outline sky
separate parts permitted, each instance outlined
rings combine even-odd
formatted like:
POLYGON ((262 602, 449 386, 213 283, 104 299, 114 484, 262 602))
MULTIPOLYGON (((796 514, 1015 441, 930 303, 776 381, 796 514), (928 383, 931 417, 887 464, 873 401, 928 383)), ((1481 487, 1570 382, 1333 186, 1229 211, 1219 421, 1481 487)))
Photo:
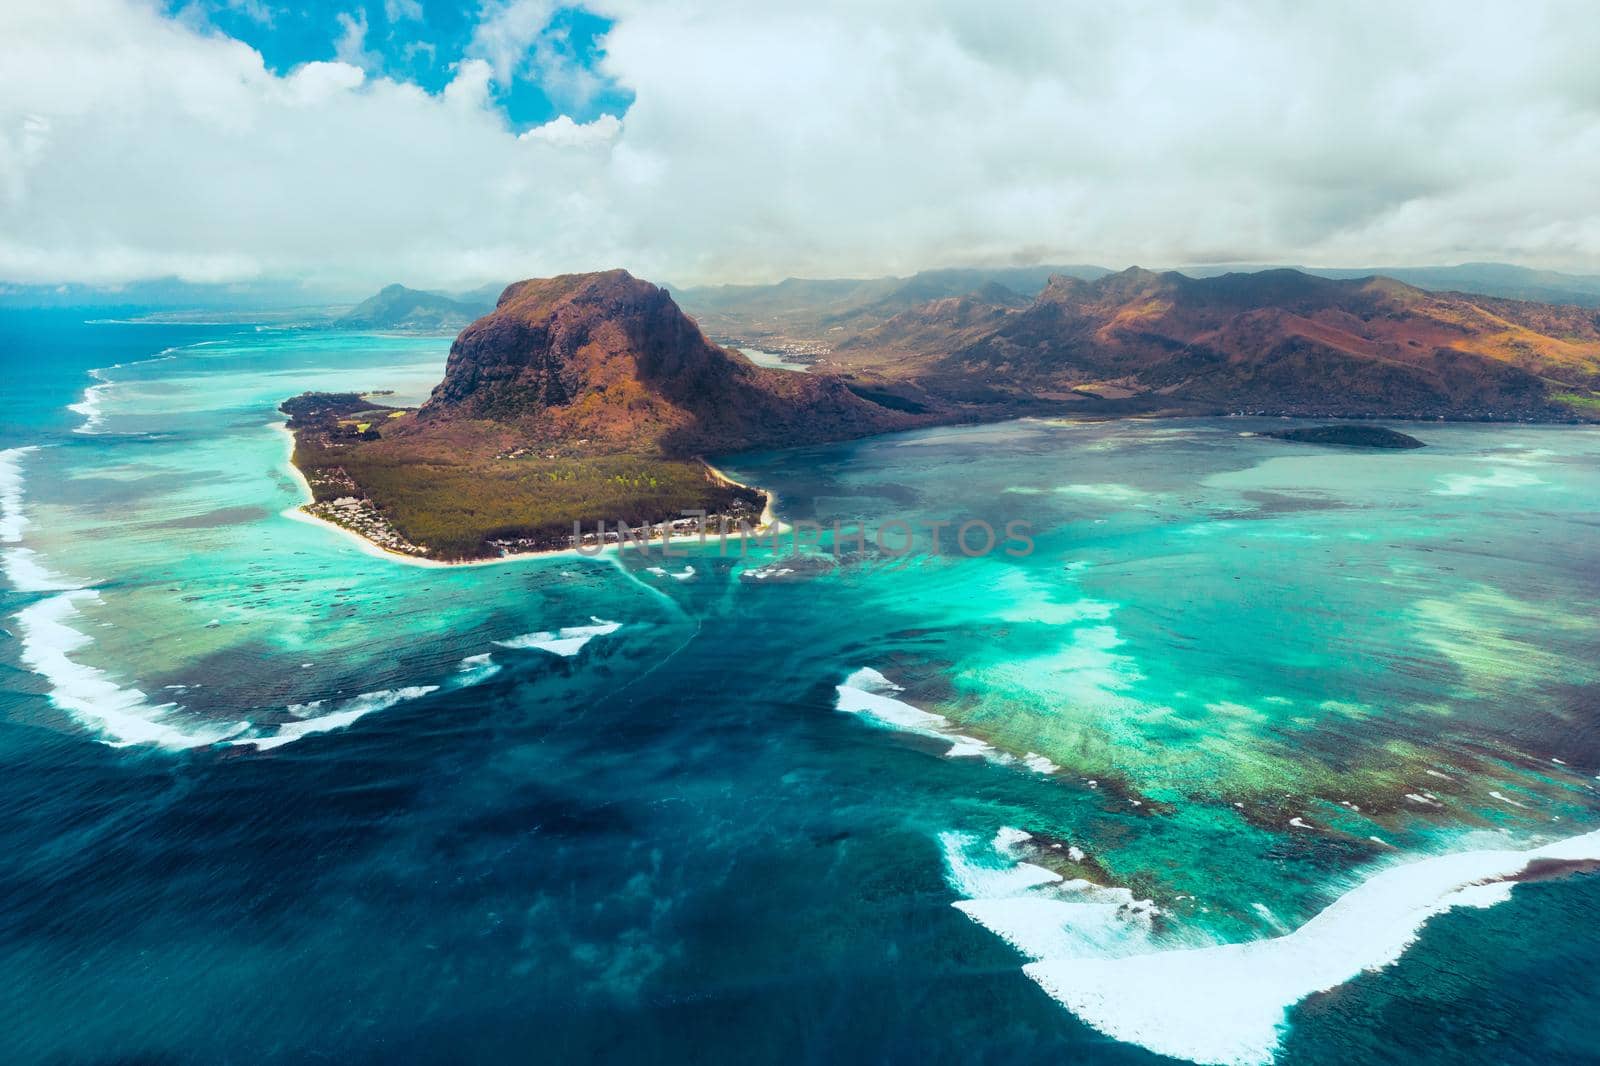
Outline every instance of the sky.
POLYGON ((1341 2, 1054 0, 1048 2, 608 0, 565 6, 558 0, 327 0, 14 0, 0 3, 0 283, 114 285, 168 276, 199 283, 280 281, 351 292, 391 281, 454 290, 530 276, 622 266, 642 277, 685 284, 907 273, 934 266, 1057 263, 1160 266, 1238 262, 1380 267, 1490 260, 1600 274, 1600 6, 1593 3, 1341 2))

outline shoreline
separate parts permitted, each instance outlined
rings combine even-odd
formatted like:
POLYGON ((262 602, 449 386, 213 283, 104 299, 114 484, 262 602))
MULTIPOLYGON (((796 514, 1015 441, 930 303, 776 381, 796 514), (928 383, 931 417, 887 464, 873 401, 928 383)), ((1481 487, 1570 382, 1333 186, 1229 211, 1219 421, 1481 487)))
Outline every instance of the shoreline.
MULTIPOLYGON (((268 423, 269 428, 282 435, 288 445, 284 466, 301 490, 302 502, 279 512, 280 516, 337 533, 351 542, 366 555, 390 561, 425 568, 474 567, 555 558, 599 559, 609 554, 615 554, 614 562, 620 562, 625 545, 618 543, 599 544, 594 552, 580 551, 577 547, 536 549, 480 559, 449 560, 433 559, 389 550, 355 531, 305 511, 305 506, 316 501, 308 480, 292 460, 297 441, 285 422, 275 420, 268 423)), ((703 459, 696 458, 719 484, 749 489, 764 493, 767 502, 752 536, 757 539, 769 535, 780 535, 790 527, 777 519, 775 511, 776 494, 761 488, 744 485, 703 459)), ((733 532, 716 536, 689 535, 678 542, 682 545, 743 539, 743 533, 733 532)), ((669 537, 660 542, 664 548, 675 538, 669 537)))
MULTIPOLYGON (((783 534, 789 527, 777 518, 776 511, 778 496, 774 491, 756 486, 747 485, 729 476, 722 470, 703 458, 697 458, 700 462, 718 483, 726 487, 734 487, 760 492, 765 496, 765 504, 754 533, 758 537, 770 533, 783 534)), ((743 534, 730 534, 736 538, 743 534)))

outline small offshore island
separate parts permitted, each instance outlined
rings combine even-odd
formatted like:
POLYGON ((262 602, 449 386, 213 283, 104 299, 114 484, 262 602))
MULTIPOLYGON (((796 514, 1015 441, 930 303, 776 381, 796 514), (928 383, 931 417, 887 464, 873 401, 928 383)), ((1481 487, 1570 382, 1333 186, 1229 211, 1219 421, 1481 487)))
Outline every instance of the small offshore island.
MULTIPOLYGON (((466 326, 453 343, 443 379, 419 409, 389 407, 368 394, 306 394, 283 404, 295 442, 293 459, 314 496, 304 510, 402 556, 458 563, 614 542, 617 524, 692 534, 702 528, 684 513, 705 513, 706 531, 739 528, 771 510, 765 493, 727 480, 704 461, 706 455, 819 443, 949 423, 995 421, 1023 416, 1266 416, 1567 422, 1600 420, 1600 319, 1584 309, 1420 290, 1380 276, 1334 281, 1284 269, 1199 279, 1132 268, 1092 280, 1052 276, 1031 303, 997 284, 907 307, 891 299, 803 372, 759 366, 740 352, 713 344, 665 290, 620 270, 523 281, 507 286, 494 309, 466 326), (614 533, 577 535, 605 521, 614 533)), ((471 306, 392 285, 366 304, 353 323, 442 325, 471 306)), ((1423 442, 1383 427, 1350 423, 1263 434, 1291 441, 1386 449, 1420 448, 1423 442)), ((715 315, 723 329, 749 334, 795 286, 717 293, 715 315)), ((786 313, 786 323, 830 322, 827 297, 786 313)))
POLYGON ((1285 441, 1377 449, 1404 450, 1426 447, 1424 442, 1407 434, 1386 427, 1360 424, 1328 425, 1262 433, 1261 436, 1285 441))

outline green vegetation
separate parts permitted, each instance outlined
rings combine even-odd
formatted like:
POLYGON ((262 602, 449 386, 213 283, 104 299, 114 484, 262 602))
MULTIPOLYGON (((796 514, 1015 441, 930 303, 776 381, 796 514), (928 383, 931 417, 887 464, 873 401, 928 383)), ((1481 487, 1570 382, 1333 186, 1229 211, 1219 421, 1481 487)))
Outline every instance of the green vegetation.
POLYGON ((1600 417, 1600 395, 1567 391, 1551 393, 1551 399, 1556 402, 1572 409, 1579 414, 1589 417, 1600 417))
POLYGON ((623 521, 632 527, 679 520, 687 509, 734 519, 754 519, 766 505, 763 493, 724 482, 697 459, 675 459, 639 452, 591 453, 588 440, 534 442, 517 430, 493 422, 462 420, 421 422, 414 411, 377 405, 359 394, 306 393, 283 403, 296 439, 293 461, 310 484, 315 504, 314 514, 352 529, 386 548, 450 561, 490 557, 507 550, 522 551, 569 547, 575 521, 590 535, 603 520, 612 531, 623 521))
POLYGON ((427 546, 429 557, 447 559, 477 558, 498 553, 490 541, 518 541, 525 548, 566 547, 576 520, 589 533, 603 520, 613 529, 620 520, 633 525, 674 520, 692 508, 733 516, 758 514, 763 504, 761 493, 717 482, 700 462, 631 455, 606 455, 589 458, 488 458, 468 456, 453 458, 398 442, 340 443, 302 440, 295 452, 295 463, 306 473, 319 502, 358 493, 370 500, 399 534, 412 543, 427 546))

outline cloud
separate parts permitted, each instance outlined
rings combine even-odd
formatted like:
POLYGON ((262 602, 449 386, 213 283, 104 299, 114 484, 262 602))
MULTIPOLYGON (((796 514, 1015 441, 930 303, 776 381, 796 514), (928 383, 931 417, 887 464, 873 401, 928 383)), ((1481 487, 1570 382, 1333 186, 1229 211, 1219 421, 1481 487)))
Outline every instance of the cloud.
POLYGON ((191 0, 179 8, 176 17, 191 24, 202 26, 209 24, 211 11, 229 11, 239 14, 264 27, 274 26, 277 11, 262 0, 191 0))
POLYGON ((338 13, 336 19, 342 30, 335 43, 335 56, 342 62, 366 70, 378 70, 382 64, 381 56, 367 48, 366 41, 368 26, 365 10, 359 8, 353 13, 338 13))
POLYGON ((1369 265, 1499 259, 1594 273, 1600 244, 1600 92, 1590 74, 1600 9, 1555 3, 1517 10, 1453 3, 1307 5, 1023 4, 982 12, 965 3, 835 2, 784 9, 738 3, 605 1, 613 24, 598 73, 572 60, 549 30, 550 2, 491 1, 449 86, 437 94, 372 73, 362 12, 347 16, 338 61, 273 75, 250 48, 130 0, 58 0, 0 6, 0 278, 15 281, 121 281, 160 272, 207 278, 283 276, 354 285, 391 280, 442 286, 615 265, 676 282, 899 272, 940 264, 1039 260, 1158 265, 1211 260, 1369 265), (520 69, 549 77, 552 91, 580 94, 585 79, 605 77, 636 94, 626 116, 512 129, 491 91, 520 69))
POLYGON ((479 59, 468 59, 457 65, 455 75, 442 91, 442 98, 450 106, 466 110, 480 110, 486 107, 489 100, 492 69, 488 63, 479 59))
POLYGON ((486 0, 468 48, 468 56, 487 60, 492 69, 495 81, 503 86, 509 85, 516 70, 525 60, 536 40, 549 23, 556 8, 552 0, 486 0))
POLYGON ((522 141, 539 141, 544 143, 569 147, 598 147, 608 145, 616 139, 622 128, 622 122, 614 116, 603 115, 591 122, 582 124, 576 123, 568 116, 563 115, 551 121, 528 130, 517 138, 522 141))
POLYGON ((424 12, 420 0, 384 0, 384 6, 386 21, 392 25, 404 21, 421 21, 424 17, 424 12))

